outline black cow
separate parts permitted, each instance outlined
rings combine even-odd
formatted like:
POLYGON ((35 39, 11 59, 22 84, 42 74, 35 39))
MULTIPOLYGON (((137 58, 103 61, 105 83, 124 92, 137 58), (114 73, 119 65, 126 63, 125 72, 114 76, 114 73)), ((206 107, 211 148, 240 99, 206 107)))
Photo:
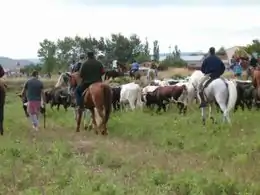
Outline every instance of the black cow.
MULTIPOLYGON (((245 106, 250 110, 251 110, 253 105, 253 101, 255 97, 255 89, 251 83, 241 82, 237 81, 237 100, 234 108, 234 112, 236 112, 239 107, 244 111, 245 107, 245 106)), ((221 111, 220 110, 219 106, 216 101, 217 112, 221 111)))
POLYGON ((237 99, 236 104, 234 110, 235 112, 238 108, 239 105, 244 112, 244 108, 246 104, 246 106, 249 110, 252 109, 253 101, 254 97, 255 89, 251 83, 247 83, 237 82, 237 99))
POLYGON ((46 91, 45 90, 46 103, 50 103, 51 109, 53 109, 53 106, 57 106, 57 110, 59 110, 61 104, 64 108, 66 112, 67 110, 67 109, 71 104, 71 96, 68 92, 68 89, 66 88, 53 88, 53 89, 46 91))
POLYGON ((120 97, 121 87, 112 87, 112 102, 113 108, 115 111, 120 109, 120 97))

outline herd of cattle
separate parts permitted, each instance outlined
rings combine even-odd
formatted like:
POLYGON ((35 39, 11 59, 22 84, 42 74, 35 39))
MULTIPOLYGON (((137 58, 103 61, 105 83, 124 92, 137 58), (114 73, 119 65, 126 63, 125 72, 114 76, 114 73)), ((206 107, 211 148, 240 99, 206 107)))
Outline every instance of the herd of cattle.
MULTIPOLYGON (((158 113, 162 108, 166 112, 166 106, 170 104, 171 102, 176 103, 180 113, 185 113, 187 109, 187 102, 184 100, 187 94, 187 86, 189 78, 187 78, 180 80, 156 80, 152 81, 149 85, 143 88, 138 84, 134 82, 116 86, 111 86, 113 95, 112 102, 113 110, 116 111, 125 107, 126 104, 129 104, 130 108, 133 110, 138 107, 143 107, 144 104, 152 110, 156 104, 158 113)), ((251 110, 253 106, 259 107, 257 97, 257 93, 250 80, 247 81, 237 80, 237 100, 234 111, 235 111, 240 107, 243 111, 246 107, 251 110)), ((69 92, 67 87, 59 87, 57 88, 53 88, 45 91, 46 101, 47 105, 49 103, 52 110, 54 106, 57 106, 58 111, 61 105, 62 105, 66 111, 70 107, 75 107, 74 99, 69 92)), ((26 116, 28 116, 27 109, 26 98, 23 98, 23 108, 26 116)), ((194 99, 197 103, 197 99, 195 96, 194 99)), ((216 105, 218 109, 218 105, 216 104, 216 105)))

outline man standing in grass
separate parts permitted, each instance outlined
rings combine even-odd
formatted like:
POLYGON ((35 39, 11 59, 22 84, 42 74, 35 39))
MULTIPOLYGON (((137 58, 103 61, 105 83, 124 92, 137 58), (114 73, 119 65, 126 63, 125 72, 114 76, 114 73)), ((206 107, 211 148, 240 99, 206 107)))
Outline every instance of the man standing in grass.
POLYGON ((25 84, 21 94, 23 98, 25 94, 26 95, 28 102, 27 106, 27 110, 34 128, 37 132, 39 128, 39 117, 40 113, 41 103, 45 104, 45 99, 43 87, 43 83, 39 80, 38 79, 38 73, 36 70, 32 72, 32 78, 29 79, 25 84))

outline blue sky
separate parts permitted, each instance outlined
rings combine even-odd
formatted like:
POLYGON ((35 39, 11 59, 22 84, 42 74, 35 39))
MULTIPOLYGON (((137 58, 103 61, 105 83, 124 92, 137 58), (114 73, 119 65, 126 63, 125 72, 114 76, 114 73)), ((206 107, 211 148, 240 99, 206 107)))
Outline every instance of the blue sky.
POLYGON ((169 52, 169 45, 173 48, 176 43, 182 51, 207 51, 210 46, 214 46, 217 48, 221 46, 230 47, 237 45, 245 45, 255 38, 260 38, 260 18, 260 2, 251 0, 245 1, 240 0, 239 4, 232 0, 227 3, 224 1, 219 1, 214 5, 202 0, 191 0, 187 1, 173 0, 153 0, 133 1, 111 0, 27 0, 22 1, 18 0, 10 0, 6 1, 0 1, 1 10, 0 15, 1 26, 4 26, 0 34, 0 56, 5 56, 15 58, 32 58, 37 57, 37 50, 39 47, 39 42, 46 38, 53 40, 67 36, 86 36, 90 34, 96 37, 104 36, 107 37, 112 33, 121 33, 128 36, 132 33, 137 33, 143 41, 147 37, 151 44, 155 39, 159 40, 161 52, 169 52))

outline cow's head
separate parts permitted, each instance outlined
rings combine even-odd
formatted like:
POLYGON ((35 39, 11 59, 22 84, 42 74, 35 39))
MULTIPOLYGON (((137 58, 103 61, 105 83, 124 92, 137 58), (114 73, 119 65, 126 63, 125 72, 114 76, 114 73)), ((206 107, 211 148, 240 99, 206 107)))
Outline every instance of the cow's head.
POLYGON ((51 91, 49 90, 44 92, 46 103, 49 103, 51 100, 51 91))

